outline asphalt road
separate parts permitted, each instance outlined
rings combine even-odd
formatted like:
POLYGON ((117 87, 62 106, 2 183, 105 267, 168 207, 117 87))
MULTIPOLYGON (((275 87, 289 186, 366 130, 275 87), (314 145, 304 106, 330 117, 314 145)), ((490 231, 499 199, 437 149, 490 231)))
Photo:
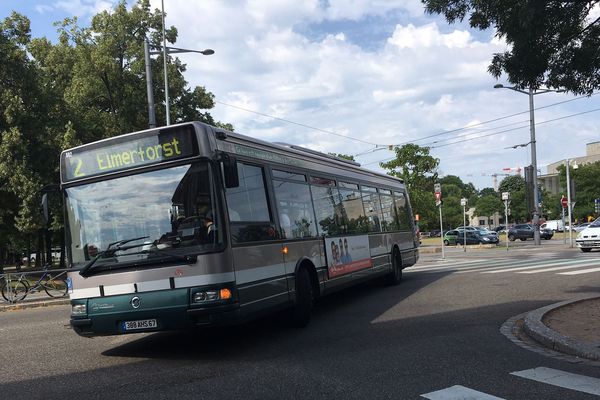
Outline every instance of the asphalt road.
POLYGON ((599 399, 594 395, 517 376, 510 373, 544 367, 600 380, 599 367, 584 363, 574 363, 519 347, 500 333, 500 327, 509 318, 536 308, 582 295, 600 293, 600 272, 564 275, 558 273, 579 270, 574 266, 556 271, 524 274, 516 272, 535 271, 534 265, 569 266, 569 262, 600 267, 600 251, 584 254, 559 243, 543 243, 543 247, 521 246, 508 252, 502 248, 482 250, 449 249, 443 262, 440 254, 424 255, 416 268, 405 270, 405 282, 393 288, 371 283, 324 298, 318 304, 310 325, 302 330, 289 329, 276 317, 234 328, 206 332, 141 334, 89 339, 79 337, 68 328, 69 306, 57 306, 0 313, 0 399, 71 399, 121 398, 134 399, 188 398, 199 399, 280 399, 285 398, 366 399, 415 399, 424 398, 449 399, 448 389, 477 391, 471 399, 599 399), (527 266, 531 269, 506 271, 527 266))

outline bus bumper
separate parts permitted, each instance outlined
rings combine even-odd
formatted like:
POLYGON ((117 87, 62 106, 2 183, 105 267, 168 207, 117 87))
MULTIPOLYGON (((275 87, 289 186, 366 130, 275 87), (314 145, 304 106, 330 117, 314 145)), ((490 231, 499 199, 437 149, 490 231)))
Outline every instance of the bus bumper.
POLYGON ((171 291, 142 293, 85 299, 71 300, 72 305, 87 304, 87 315, 71 316, 70 324, 73 330, 81 336, 89 337, 172 330, 185 330, 199 327, 222 326, 235 324, 242 321, 239 304, 235 302, 225 304, 199 305, 190 305, 189 290, 173 290, 171 291), (138 297, 139 305, 135 310, 131 305, 134 297, 138 297))

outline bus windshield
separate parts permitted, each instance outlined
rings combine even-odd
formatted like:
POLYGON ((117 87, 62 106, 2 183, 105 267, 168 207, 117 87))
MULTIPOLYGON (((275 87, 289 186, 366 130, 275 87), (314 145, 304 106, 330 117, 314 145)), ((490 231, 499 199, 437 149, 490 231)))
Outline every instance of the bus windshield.
POLYGON ((201 162, 91 183, 66 189, 66 206, 71 245, 71 255, 73 266, 81 266, 94 260, 94 268, 107 266, 113 269, 118 266, 142 265, 162 262, 166 260, 218 250, 222 243, 222 230, 218 229, 220 222, 210 165, 206 162, 201 162))

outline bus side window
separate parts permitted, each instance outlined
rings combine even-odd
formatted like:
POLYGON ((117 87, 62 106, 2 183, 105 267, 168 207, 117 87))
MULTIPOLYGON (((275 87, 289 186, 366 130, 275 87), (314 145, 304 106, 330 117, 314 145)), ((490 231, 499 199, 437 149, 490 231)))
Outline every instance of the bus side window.
POLYGON ((280 219, 280 227, 283 237, 288 239, 295 238, 315 237, 317 234, 317 230, 309 186, 305 183, 301 183, 273 180, 273 187, 280 219))
POLYGON ((230 226, 233 242, 238 243, 260 241, 277 239, 279 235, 272 220, 266 193, 264 172, 262 167, 237 162, 239 182, 239 186, 226 189, 226 198, 231 222, 230 226))

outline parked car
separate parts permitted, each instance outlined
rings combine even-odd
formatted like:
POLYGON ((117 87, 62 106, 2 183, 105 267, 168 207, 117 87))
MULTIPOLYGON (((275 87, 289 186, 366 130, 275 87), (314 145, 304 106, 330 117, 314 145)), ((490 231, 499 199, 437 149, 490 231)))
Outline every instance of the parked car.
POLYGON ((576 240, 576 245, 580 248, 582 252, 590 252, 594 248, 600 248, 600 217, 593 222, 588 225, 584 230, 578 233, 576 240))
POLYGON ((476 227, 470 226, 460 226, 454 229, 461 231, 464 230, 475 232, 479 231, 478 230, 476 227))
POLYGON ((431 232, 430 230, 429 237, 438 237, 442 236, 440 234, 440 230, 432 230, 431 232))
POLYGON ((505 231, 506 230, 506 226, 504 225, 500 225, 495 228, 494 227, 494 231, 498 233, 502 231, 505 231))
POLYGON ((548 220, 539 227, 542 229, 550 229, 556 232, 563 232, 565 227, 562 220, 548 220))
POLYGON ((465 244, 465 239, 467 245, 485 243, 484 238, 476 231, 464 230, 461 232, 460 230, 456 240, 456 244, 461 245, 465 244))
POLYGON ((484 243, 491 243, 495 244, 499 243, 499 239, 498 234, 497 232, 489 230, 486 228, 482 227, 478 227, 479 234, 483 237, 481 238, 487 238, 487 240, 483 240, 484 243))
POLYGON ((449 230, 451 231, 447 231, 444 235, 443 241, 444 245, 456 245, 456 241, 458 234, 459 236, 459 231, 457 230, 449 230))
MULTIPOLYGON (((524 241, 528 239, 533 239, 534 235, 534 231, 533 227, 529 224, 518 224, 508 230, 508 240, 513 241, 517 239, 524 241)), ((554 234, 554 231, 550 229, 540 229, 540 238, 548 240, 552 238, 554 234)))
POLYGON ((590 224, 591 223, 584 223, 574 226, 573 227, 573 231, 578 232, 580 232, 586 229, 590 224))

